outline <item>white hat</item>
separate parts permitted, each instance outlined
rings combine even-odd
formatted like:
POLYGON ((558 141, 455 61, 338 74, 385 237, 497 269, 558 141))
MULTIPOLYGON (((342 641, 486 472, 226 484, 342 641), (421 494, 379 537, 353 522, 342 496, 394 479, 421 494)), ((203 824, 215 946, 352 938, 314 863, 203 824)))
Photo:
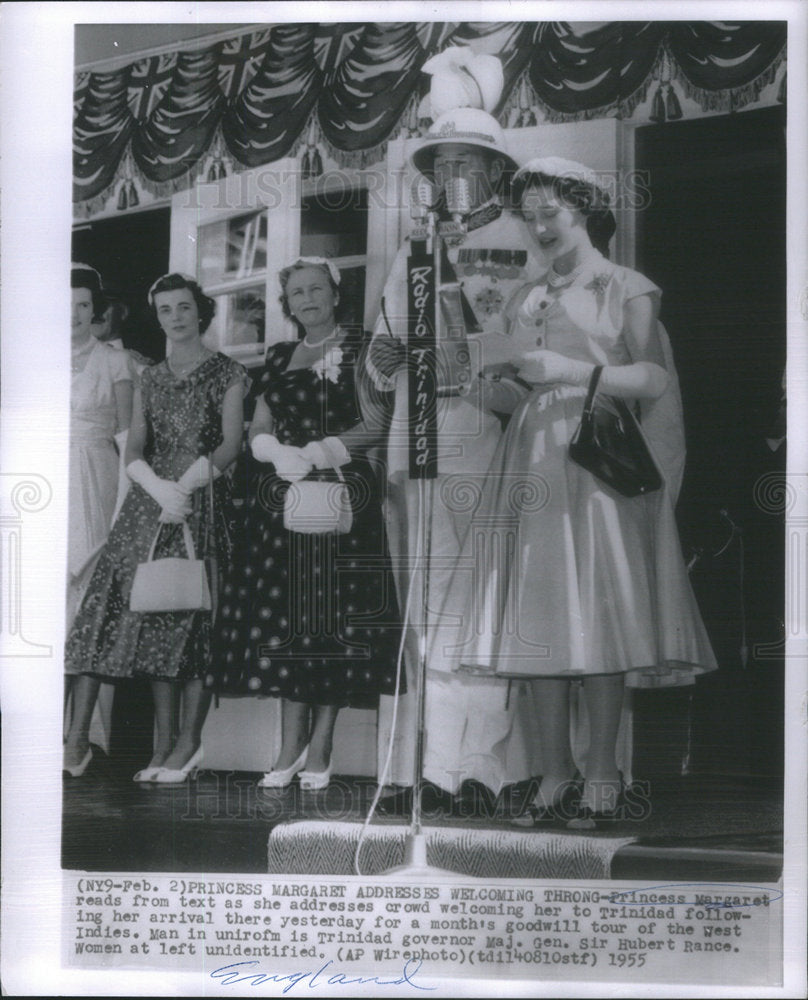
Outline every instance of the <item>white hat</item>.
POLYGON ((334 265, 332 261, 321 256, 299 256, 292 261, 287 267, 282 269, 283 271, 294 268, 298 265, 309 265, 323 268, 327 270, 334 284, 338 286, 340 284, 341 276, 339 269, 334 265))
POLYGON ((497 153, 504 157, 508 171, 517 170, 517 165, 507 153, 504 134, 499 123, 490 115, 501 96, 504 78, 500 60, 497 56, 475 53, 468 46, 452 46, 428 60, 423 67, 424 72, 431 74, 430 93, 419 106, 419 116, 434 119, 424 141, 412 155, 411 162, 422 174, 431 174, 435 146, 445 143, 457 143, 497 153))
POLYGON ((412 154, 411 161, 415 168, 427 176, 431 175, 436 146, 453 143, 461 144, 495 153, 502 157, 508 171, 515 171, 518 165, 507 152, 505 138, 501 125, 489 114, 479 109, 464 107, 445 113, 431 125, 423 142, 412 154))
POLYGON ((603 194, 607 193, 602 181, 592 169, 581 163, 559 157, 549 156, 551 157, 535 158, 527 162, 518 170, 513 179, 515 188, 531 174, 541 174, 553 178, 569 178, 578 180, 594 188, 603 194))
POLYGON ((428 117, 436 121, 447 112, 460 108, 474 108, 491 113, 501 97, 504 80, 502 66, 498 57, 486 54, 477 54, 467 46, 453 46, 434 56, 424 63, 422 70, 432 76, 429 95, 423 99, 419 107, 419 117, 428 117))

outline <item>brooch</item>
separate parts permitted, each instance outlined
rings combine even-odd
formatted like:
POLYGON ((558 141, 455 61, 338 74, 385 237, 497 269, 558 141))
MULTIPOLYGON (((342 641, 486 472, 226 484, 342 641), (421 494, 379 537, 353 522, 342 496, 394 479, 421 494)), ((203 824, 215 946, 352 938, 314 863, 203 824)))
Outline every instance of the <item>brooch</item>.
POLYGON ((603 294, 610 280, 611 274, 603 272, 595 275, 587 287, 593 289, 598 294, 603 294))
POLYGON ((339 381, 340 371, 339 366, 343 359, 343 353, 340 347, 336 346, 329 349, 322 360, 315 363, 311 366, 312 370, 322 380, 327 379, 335 384, 339 381))

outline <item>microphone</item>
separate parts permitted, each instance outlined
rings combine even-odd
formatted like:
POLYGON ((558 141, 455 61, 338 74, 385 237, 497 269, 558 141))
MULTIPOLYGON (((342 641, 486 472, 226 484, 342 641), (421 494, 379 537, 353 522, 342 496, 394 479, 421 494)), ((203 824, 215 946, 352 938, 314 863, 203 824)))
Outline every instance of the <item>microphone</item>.
POLYGON ((410 218, 417 222, 424 223, 434 203, 434 192, 432 183, 425 176, 421 175, 414 180, 411 188, 410 207, 410 218))
POLYGON ((463 227, 463 217, 468 215, 471 210, 471 195, 468 180, 463 177, 455 177, 446 181, 444 188, 447 209, 451 215, 453 223, 458 226, 463 227))

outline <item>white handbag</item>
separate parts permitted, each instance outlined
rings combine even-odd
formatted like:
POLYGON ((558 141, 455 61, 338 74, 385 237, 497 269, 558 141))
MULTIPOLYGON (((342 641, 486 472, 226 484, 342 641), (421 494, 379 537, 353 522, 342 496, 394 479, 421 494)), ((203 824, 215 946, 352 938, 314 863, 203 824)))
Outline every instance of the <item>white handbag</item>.
POLYGON ((163 525, 157 530, 146 561, 138 565, 134 576, 130 598, 130 610, 138 612, 160 612, 202 610, 211 610, 212 606, 205 561, 196 559, 190 530, 187 523, 183 521, 183 534, 188 558, 176 557, 154 558, 155 546, 163 525))
POLYGON ((341 471, 336 468, 339 482, 301 481, 291 483, 285 497, 284 506, 284 527, 288 530, 305 534, 344 534, 351 530, 352 522, 352 512, 348 489, 341 471))
MULTIPOLYGON (((214 548, 208 559, 211 569, 210 586, 205 560, 196 558, 191 532, 187 521, 183 521, 182 528, 187 557, 168 557, 153 559, 160 532, 166 525, 159 524, 145 561, 137 566, 133 580, 129 605, 132 611, 150 613, 181 611, 211 611, 215 618, 217 595, 217 562, 214 548)), ((209 461, 208 476, 208 504, 211 533, 215 525, 212 465, 209 461)))

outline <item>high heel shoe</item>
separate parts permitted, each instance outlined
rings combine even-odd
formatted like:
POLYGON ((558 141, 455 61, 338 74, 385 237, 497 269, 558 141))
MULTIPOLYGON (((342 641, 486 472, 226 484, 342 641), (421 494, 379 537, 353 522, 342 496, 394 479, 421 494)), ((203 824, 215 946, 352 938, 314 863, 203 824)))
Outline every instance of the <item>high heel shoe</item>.
POLYGON ((134 775, 132 781, 140 783, 151 782, 155 780, 158 773, 163 769, 162 766, 150 766, 139 771, 134 775))
POLYGON ((556 801, 550 805, 543 805, 539 806, 533 803, 528 803, 521 813, 510 820, 512 826, 529 829, 559 822, 566 822, 579 813, 579 802, 582 791, 582 777, 577 774, 564 784, 562 792, 556 801))
POLYGON ((619 788, 614 797, 614 803, 607 808, 596 810, 586 803, 578 801, 574 816, 568 817, 567 828, 574 830, 593 830, 605 822, 621 820, 624 816, 626 801, 626 787, 621 771, 619 779, 619 788))
POLYGON ((165 784, 180 784, 185 782, 189 776, 193 776, 198 769, 204 755, 201 744, 195 752, 182 768, 176 769, 171 769, 163 767, 157 768, 155 774, 150 780, 156 783, 165 784))
POLYGON ((330 759, 329 764, 325 770, 321 772, 315 772, 303 770, 298 773, 301 791, 318 791, 326 788, 330 781, 332 762, 330 759))
POLYGON ((63 773, 67 774, 71 777, 79 777, 83 775, 90 763, 93 757, 93 752, 91 747, 88 747, 87 751, 82 760, 79 764, 71 766, 66 766, 63 762, 63 773))
POLYGON ((280 789, 284 788, 290 784, 295 774, 299 773, 305 766, 308 753, 308 745, 306 745, 297 759, 288 768, 281 770, 274 769, 264 774, 263 778, 258 783, 258 787, 280 789))

